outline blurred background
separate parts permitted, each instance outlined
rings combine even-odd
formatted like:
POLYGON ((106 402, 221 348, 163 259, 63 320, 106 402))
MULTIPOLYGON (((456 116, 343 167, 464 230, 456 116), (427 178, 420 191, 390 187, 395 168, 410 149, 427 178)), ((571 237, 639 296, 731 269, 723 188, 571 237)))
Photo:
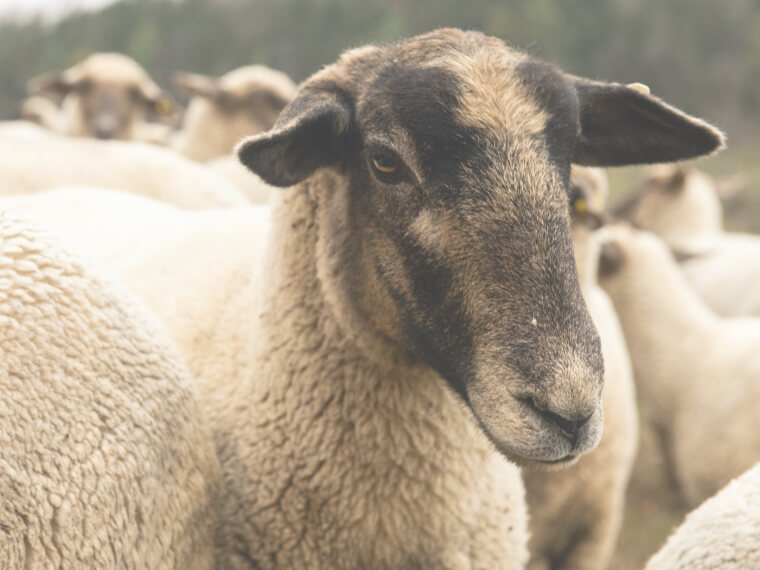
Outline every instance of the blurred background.
MULTIPOLYGON (((699 166, 712 174, 725 175, 743 171, 748 188, 725 204, 728 228, 760 231, 760 161, 755 160, 760 149, 760 0, 606 0, 498 0, 360 0, 0 0, 0 120, 17 116, 28 78, 46 71, 64 69, 96 51, 118 51, 135 58, 162 87, 171 88, 171 73, 181 70, 219 75, 244 64, 261 63, 286 72, 298 82, 351 46, 396 39, 444 26, 479 29, 542 58, 553 61, 572 73, 626 83, 635 81, 650 85, 652 93, 721 127, 728 134, 729 149, 715 158, 701 161, 699 166)), ((611 171, 613 200, 626 192, 638 175, 636 168, 611 171)))
MULTIPOLYGON (((162 87, 172 90, 171 74, 179 70, 219 75, 242 65, 261 63, 288 73, 297 83, 350 47, 400 38, 443 26, 479 29, 544 59, 558 63, 569 73, 625 83, 640 82, 650 86, 653 94, 720 127, 728 134, 729 148, 718 156, 698 161, 697 166, 718 177, 742 173, 747 187, 724 204, 728 229, 760 232, 760 0, 562 0, 469 0, 175 0, 0 0, 0 119, 17 118, 28 78, 48 71, 65 69, 97 51, 118 51, 135 58, 162 87)), ((640 568, 684 512, 672 497, 657 490, 666 487, 663 465, 638 461, 622 536, 613 568, 640 568)), ((610 169, 611 201, 620 200, 634 187, 643 172, 636 168, 610 169)))

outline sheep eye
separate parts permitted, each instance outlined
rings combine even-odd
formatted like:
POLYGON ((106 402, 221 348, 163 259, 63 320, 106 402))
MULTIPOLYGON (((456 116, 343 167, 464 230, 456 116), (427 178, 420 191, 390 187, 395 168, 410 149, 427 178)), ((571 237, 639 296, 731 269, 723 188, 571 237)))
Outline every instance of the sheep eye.
POLYGON ((588 205, 585 199, 581 197, 577 197, 573 202, 573 206, 576 212, 583 214, 588 211, 588 205))
POLYGON ((391 151, 383 149, 384 150, 378 150, 373 152, 370 158, 372 167, 376 172, 387 175, 396 173, 399 169, 399 164, 400 162, 397 156, 391 151))

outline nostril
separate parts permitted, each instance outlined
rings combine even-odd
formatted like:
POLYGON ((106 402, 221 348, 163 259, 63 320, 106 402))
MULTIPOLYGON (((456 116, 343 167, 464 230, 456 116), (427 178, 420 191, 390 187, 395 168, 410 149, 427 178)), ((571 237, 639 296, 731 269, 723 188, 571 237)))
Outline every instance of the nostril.
POLYGON ((573 420, 569 420, 557 414, 548 411, 544 411, 543 414, 546 418, 555 423, 560 429, 564 436, 573 439, 576 435, 578 430, 583 422, 573 420))
POLYGON ((549 422, 555 424, 566 438, 574 440, 577 436, 578 431, 590 420, 593 415, 593 411, 583 418, 576 420, 570 420, 560 415, 550 411, 544 406, 540 404, 534 398, 530 397, 523 401, 549 422))

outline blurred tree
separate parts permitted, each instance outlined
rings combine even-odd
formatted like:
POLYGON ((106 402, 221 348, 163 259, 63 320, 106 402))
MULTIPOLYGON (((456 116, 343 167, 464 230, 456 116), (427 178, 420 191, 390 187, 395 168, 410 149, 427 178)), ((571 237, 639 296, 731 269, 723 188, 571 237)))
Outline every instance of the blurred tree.
POLYGON ((121 51, 135 58, 163 85, 168 87, 172 71, 181 70, 220 74, 243 64, 263 63, 286 71, 300 81, 321 65, 334 60, 344 49, 366 43, 393 40, 443 26, 478 29, 561 65, 570 72, 624 82, 640 81, 651 85, 653 92, 697 114, 711 118, 737 137, 742 134, 754 135, 758 125, 746 118, 760 109, 760 0, 607 0, 469 0, 315 0, 123 0, 96 13, 76 13, 52 26, 37 21, 0 23, 0 117, 13 117, 29 76, 67 66, 95 51, 121 51))

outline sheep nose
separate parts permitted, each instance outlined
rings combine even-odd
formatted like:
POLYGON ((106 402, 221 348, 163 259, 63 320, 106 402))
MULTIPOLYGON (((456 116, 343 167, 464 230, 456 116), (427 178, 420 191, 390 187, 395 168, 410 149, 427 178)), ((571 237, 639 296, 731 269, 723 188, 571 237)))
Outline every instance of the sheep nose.
POLYGON ((590 419, 593 415, 593 411, 585 416, 578 419, 569 419, 559 414, 553 412, 540 404, 534 398, 529 398, 528 403, 536 412, 550 423, 557 426, 561 434, 567 439, 573 442, 577 441, 578 432, 590 419))
POLYGON ((114 132, 110 129, 106 129, 96 128, 94 133, 96 138, 102 140, 111 140, 114 136, 114 132))

